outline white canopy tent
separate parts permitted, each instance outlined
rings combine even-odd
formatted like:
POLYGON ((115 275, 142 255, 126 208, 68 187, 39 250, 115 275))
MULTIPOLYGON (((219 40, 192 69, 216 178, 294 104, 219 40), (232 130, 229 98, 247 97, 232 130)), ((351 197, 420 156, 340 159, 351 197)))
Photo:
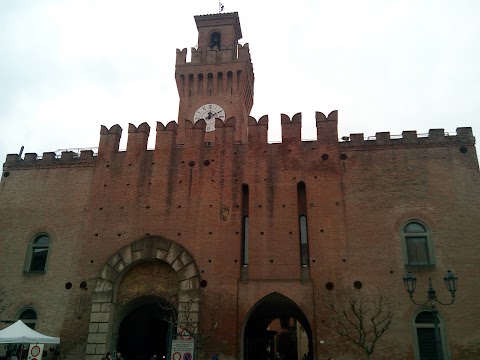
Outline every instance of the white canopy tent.
POLYGON ((11 344, 17 343, 30 344, 60 344, 60 338, 56 337, 47 336, 33 330, 26 325, 20 320, 4 329, 0 331, 0 344, 10 343, 11 344))

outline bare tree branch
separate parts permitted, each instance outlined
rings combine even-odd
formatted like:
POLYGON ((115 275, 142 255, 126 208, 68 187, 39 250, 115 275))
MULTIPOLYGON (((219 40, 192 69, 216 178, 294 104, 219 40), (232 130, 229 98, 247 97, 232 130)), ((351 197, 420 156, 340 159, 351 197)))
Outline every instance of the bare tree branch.
POLYGON ((376 343, 388 329, 391 323, 393 316, 393 304, 380 294, 367 294, 358 290, 347 293, 346 300, 336 304, 330 297, 330 302, 327 307, 332 313, 330 320, 325 325, 333 330, 339 335, 345 337, 363 350, 369 360, 374 351, 376 343))
POLYGON ((4 286, 0 285, 0 313, 1 313, 7 309, 11 304, 11 302, 8 302, 7 299, 7 294, 5 290, 4 286))

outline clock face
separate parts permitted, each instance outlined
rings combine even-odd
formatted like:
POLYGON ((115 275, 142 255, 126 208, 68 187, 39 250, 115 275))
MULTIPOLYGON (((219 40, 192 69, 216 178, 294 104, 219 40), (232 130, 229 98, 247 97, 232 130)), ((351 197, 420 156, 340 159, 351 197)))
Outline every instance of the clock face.
POLYGON ((198 120, 203 119, 206 123, 206 132, 210 132, 215 130, 215 119, 218 118, 225 122, 225 113, 223 109, 219 105, 213 104, 205 104, 198 108, 194 115, 194 120, 195 124, 198 120))

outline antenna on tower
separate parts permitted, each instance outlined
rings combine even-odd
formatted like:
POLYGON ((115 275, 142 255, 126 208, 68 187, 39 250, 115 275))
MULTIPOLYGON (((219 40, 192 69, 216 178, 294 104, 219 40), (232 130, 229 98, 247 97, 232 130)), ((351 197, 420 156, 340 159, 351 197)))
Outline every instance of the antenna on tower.
POLYGON ((222 13, 224 9, 224 4, 222 4, 219 0, 219 13, 222 13))

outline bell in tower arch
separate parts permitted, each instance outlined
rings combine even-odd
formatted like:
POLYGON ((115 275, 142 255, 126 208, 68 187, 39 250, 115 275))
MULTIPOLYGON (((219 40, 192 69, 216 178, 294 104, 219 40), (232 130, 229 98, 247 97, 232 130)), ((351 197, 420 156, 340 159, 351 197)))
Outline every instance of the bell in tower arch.
POLYGON ((213 32, 210 37, 210 49, 213 50, 220 50, 221 40, 221 34, 218 32, 213 32))

